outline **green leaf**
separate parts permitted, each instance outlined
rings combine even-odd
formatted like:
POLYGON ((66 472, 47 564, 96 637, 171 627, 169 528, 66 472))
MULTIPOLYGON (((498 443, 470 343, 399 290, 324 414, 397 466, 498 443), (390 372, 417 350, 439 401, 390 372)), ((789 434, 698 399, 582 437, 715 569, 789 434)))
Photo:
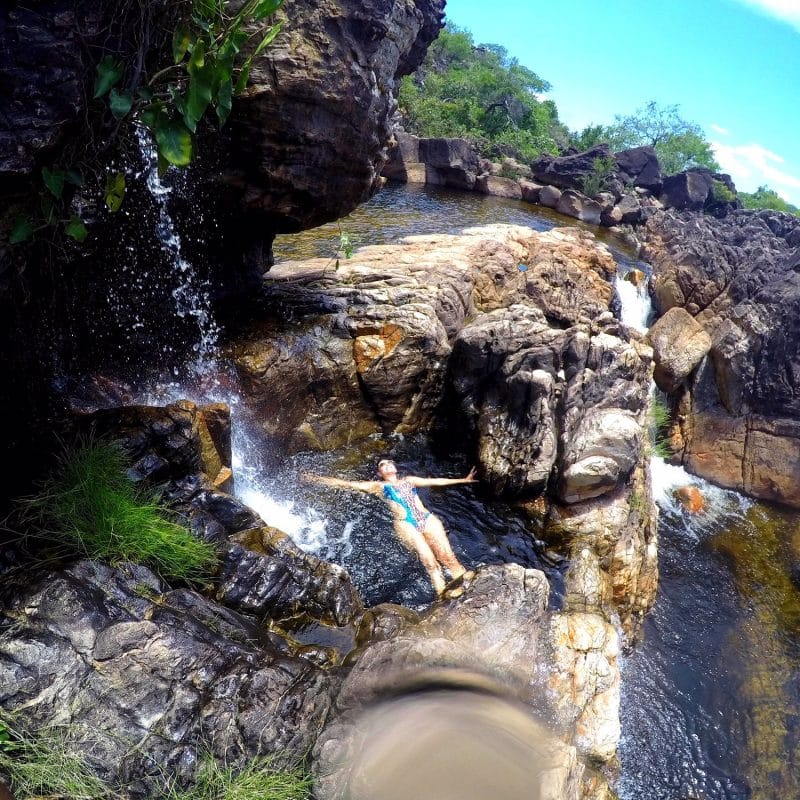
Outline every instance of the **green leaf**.
POLYGON ((282 23, 278 23, 270 28, 257 47, 253 54, 253 57, 257 57, 266 47, 269 44, 273 41, 280 31, 282 27, 282 23))
POLYGON ((121 78, 124 72, 124 66, 121 62, 107 54, 97 66, 96 71, 97 73, 94 86, 94 98, 99 98, 106 94, 121 78))
POLYGON ((42 169, 42 177, 45 184, 50 192, 55 198, 60 199, 63 193, 64 185, 66 174, 63 170, 57 167, 51 169, 45 166, 42 169))
POLYGON ((184 57, 192 41, 192 35, 190 29, 185 23, 180 23, 174 32, 172 42, 172 52, 175 65, 179 63, 184 57))
POLYGON ((275 12, 282 4, 284 0, 258 0, 252 12, 252 17, 253 21, 261 21, 275 12))
POLYGON ((195 71, 190 79, 185 107, 183 111, 183 118, 187 128, 194 134, 197 124, 204 114, 213 99, 213 90, 214 70, 211 64, 195 71))
POLYGON ((194 0, 192 14, 205 21, 210 22, 214 21, 219 12, 219 3, 215 0, 194 0))
POLYGON ((168 119, 162 101, 155 101, 143 109, 139 116, 141 122, 153 131, 157 128, 167 123, 168 119))
POLYGON ((111 112, 115 118, 121 120, 128 114, 131 109, 133 103, 133 99, 131 93, 119 93, 116 89, 112 89, 109 96, 109 103, 111 112))
POLYGON ((125 196, 126 188, 125 175, 121 172, 108 174, 106 182, 105 202, 108 209, 111 213, 115 213, 120 210, 125 196))
POLYGON ((144 102, 150 102, 153 98, 153 94, 152 90, 147 87, 140 87, 136 90, 138 95, 144 102))
POLYGON ((9 244, 17 244, 28 240, 34 233, 34 226, 30 218, 22 216, 18 216, 13 223, 9 238, 9 244))
POLYGON ((181 120, 169 120, 166 124, 157 126, 154 130, 159 154, 168 163, 177 166, 185 166, 190 163, 192 155, 192 135, 181 120))
POLYGON ((195 43, 192 49, 190 58, 186 68, 190 75, 204 65, 206 52, 205 41, 202 39, 198 39, 195 43))
POLYGON ((83 242, 88 237, 88 230, 80 218, 79 216, 73 215, 69 222, 65 223, 65 233, 74 239, 79 242, 83 242))
POLYGON ((232 106, 232 96, 233 88, 231 80, 229 76, 228 79, 222 82, 217 93, 215 108, 219 122, 220 128, 224 126, 230 114, 232 106))
POLYGON ((246 87, 249 80, 249 78, 253 57, 252 55, 246 58, 240 70, 234 90, 234 94, 238 95, 242 93, 246 87))

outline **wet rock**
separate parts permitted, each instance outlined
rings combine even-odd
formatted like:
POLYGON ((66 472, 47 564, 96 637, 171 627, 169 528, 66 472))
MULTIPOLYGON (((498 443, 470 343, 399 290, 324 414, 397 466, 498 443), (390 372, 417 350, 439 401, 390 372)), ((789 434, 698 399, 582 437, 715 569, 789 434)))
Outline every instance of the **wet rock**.
POLYGON ((232 609, 278 622, 293 620, 301 616, 341 625, 351 623, 363 610, 363 603, 345 570, 302 552, 286 534, 266 526, 256 513, 235 497, 216 488, 203 469, 209 462, 214 472, 222 458, 230 456, 229 410, 225 406, 200 406, 183 401, 165 407, 135 406, 103 410, 89 416, 83 421, 95 430, 118 441, 134 462, 133 475, 142 481, 162 483, 163 500, 181 514, 195 534, 218 545, 220 564, 214 583, 215 598, 232 609), (204 447, 212 447, 215 458, 203 456, 204 447))
POLYGON ((543 206, 555 209, 562 194, 561 190, 554 186, 547 185, 543 185, 539 193, 539 203, 543 206))
POLYGON ((446 186, 458 189, 472 190, 475 186, 479 165, 479 158, 473 145, 466 140, 455 138, 431 138, 419 140, 419 157, 426 167, 426 180, 429 184, 446 186))
POLYGON ((532 181, 523 179, 519 181, 523 201, 534 203, 540 203, 540 193, 543 188, 543 185, 532 181))
POLYGON ((594 200, 587 197, 580 192, 572 189, 568 189, 563 192, 556 205, 555 209, 560 213, 580 220, 589 224, 600 225, 601 208, 599 203, 594 200))
POLYGON ((691 373, 684 398, 681 429, 683 462, 694 472, 724 486, 767 499, 800 507, 796 476, 800 453, 795 433, 800 417, 800 408, 790 376, 800 369, 798 357, 798 290, 796 249, 800 241, 800 222, 790 215, 767 211, 733 211, 723 219, 672 212, 656 212, 638 232, 645 241, 645 254, 654 266, 653 295, 661 312, 678 305, 690 313, 711 338, 710 357, 691 373))
POLYGON ((654 378, 659 388, 666 392, 673 392, 684 382, 712 347, 711 337, 693 317, 682 308, 674 307, 657 320, 649 330, 647 338, 653 348, 655 364, 654 378))
POLYGON ((287 647, 243 618, 188 590, 172 591, 145 568, 126 564, 115 569, 90 562, 81 562, 70 569, 53 573, 30 586, 2 612, 0 639, 0 702, 6 710, 24 709, 26 720, 33 728, 68 721, 90 766, 109 783, 123 782, 132 793, 159 793, 174 775, 181 783, 191 778, 197 766, 197 750, 207 747, 226 764, 270 753, 297 760, 305 755, 331 705, 332 678, 308 661, 290 654, 287 647))
POLYGON ((678 502, 687 510, 694 514, 700 513, 705 508, 705 500, 702 493, 698 487, 690 485, 688 486, 679 487, 673 491, 673 495, 678 502))
POLYGON ((484 194, 510 199, 522 199, 523 196, 522 189, 519 182, 509 178, 488 175, 481 176, 476 179, 475 189, 484 194))

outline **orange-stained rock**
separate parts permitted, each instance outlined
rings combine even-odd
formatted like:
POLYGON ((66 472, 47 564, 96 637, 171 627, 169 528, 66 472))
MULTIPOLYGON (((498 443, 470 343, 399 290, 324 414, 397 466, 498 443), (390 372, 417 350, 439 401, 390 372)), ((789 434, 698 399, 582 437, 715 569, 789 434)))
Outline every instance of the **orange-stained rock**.
POLYGON ((628 281, 638 288, 646 283, 646 274, 641 270, 635 268, 632 269, 624 275, 624 280, 628 281))
POLYGON ((692 485, 677 488, 673 493, 674 497, 680 502, 682 506, 692 513, 698 513, 704 510, 705 504, 705 499, 699 488, 692 485))

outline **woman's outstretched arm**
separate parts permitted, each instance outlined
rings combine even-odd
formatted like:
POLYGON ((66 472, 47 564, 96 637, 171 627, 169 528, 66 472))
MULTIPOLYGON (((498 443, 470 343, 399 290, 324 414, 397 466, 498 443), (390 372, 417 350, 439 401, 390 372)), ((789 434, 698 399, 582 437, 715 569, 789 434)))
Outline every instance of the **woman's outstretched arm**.
POLYGON ((309 473, 305 473, 301 475, 303 480, 313 483, 322 484, 336 488, 349 489, 375 494, 382 491, 382 482, 378 481, 353 481, 327 476, 322 476, 309 473))
POLYGON ((425 478, 417 476, 409 476, 405 479, 412 485, 418 487, 443 487, 462 484, 479 482, 475 475, 476 470, 474 466, 464 478, 425 478))

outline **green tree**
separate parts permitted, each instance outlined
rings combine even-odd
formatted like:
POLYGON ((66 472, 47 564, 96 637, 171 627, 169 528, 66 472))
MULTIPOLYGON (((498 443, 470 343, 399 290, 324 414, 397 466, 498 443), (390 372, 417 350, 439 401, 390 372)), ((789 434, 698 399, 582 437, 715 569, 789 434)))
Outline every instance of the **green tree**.
POLYGON ((582 152, 590 149, 598 144, 605 143, 609 141, 608 127, 598 124, 594 124, 585 127, 581 132, 570 132, 569 137, 569 145, 582 152))
POLYGON ((778 195, 776 191, 765 185, 760 185, 754 193, 739 192, 739 196, 745 208, 750 209, 769 209, 791 213, 800 216, 800 209, 786 201, 778 195))
POLYGON ((414 75, 405 77, 400 85, 399 102, 406 128, 424 136, 458 136, 474 140, 490 153, 508 152, 531 160, 542 152, 555 152, 567 138, 566 128, 559 122, 555 103, 539 97, 551 87, 533 71, 521 64, 499 45, 475 45, 471 35, 448 24, 428 50, 425 61, 414 75))
POLYGON ((631 115, 625 116, 617 115, 615 124, 607 129, 608 142, 615 151, 641 146, 652 146, 656 152, 663 173, 668 175, 697 167, 705 167, 715 171, 721 171, 710 144, 705 138, 699 126, 684 119, 679 114, 677 105, 661 106, 655 101, 651 101, 631 115))

